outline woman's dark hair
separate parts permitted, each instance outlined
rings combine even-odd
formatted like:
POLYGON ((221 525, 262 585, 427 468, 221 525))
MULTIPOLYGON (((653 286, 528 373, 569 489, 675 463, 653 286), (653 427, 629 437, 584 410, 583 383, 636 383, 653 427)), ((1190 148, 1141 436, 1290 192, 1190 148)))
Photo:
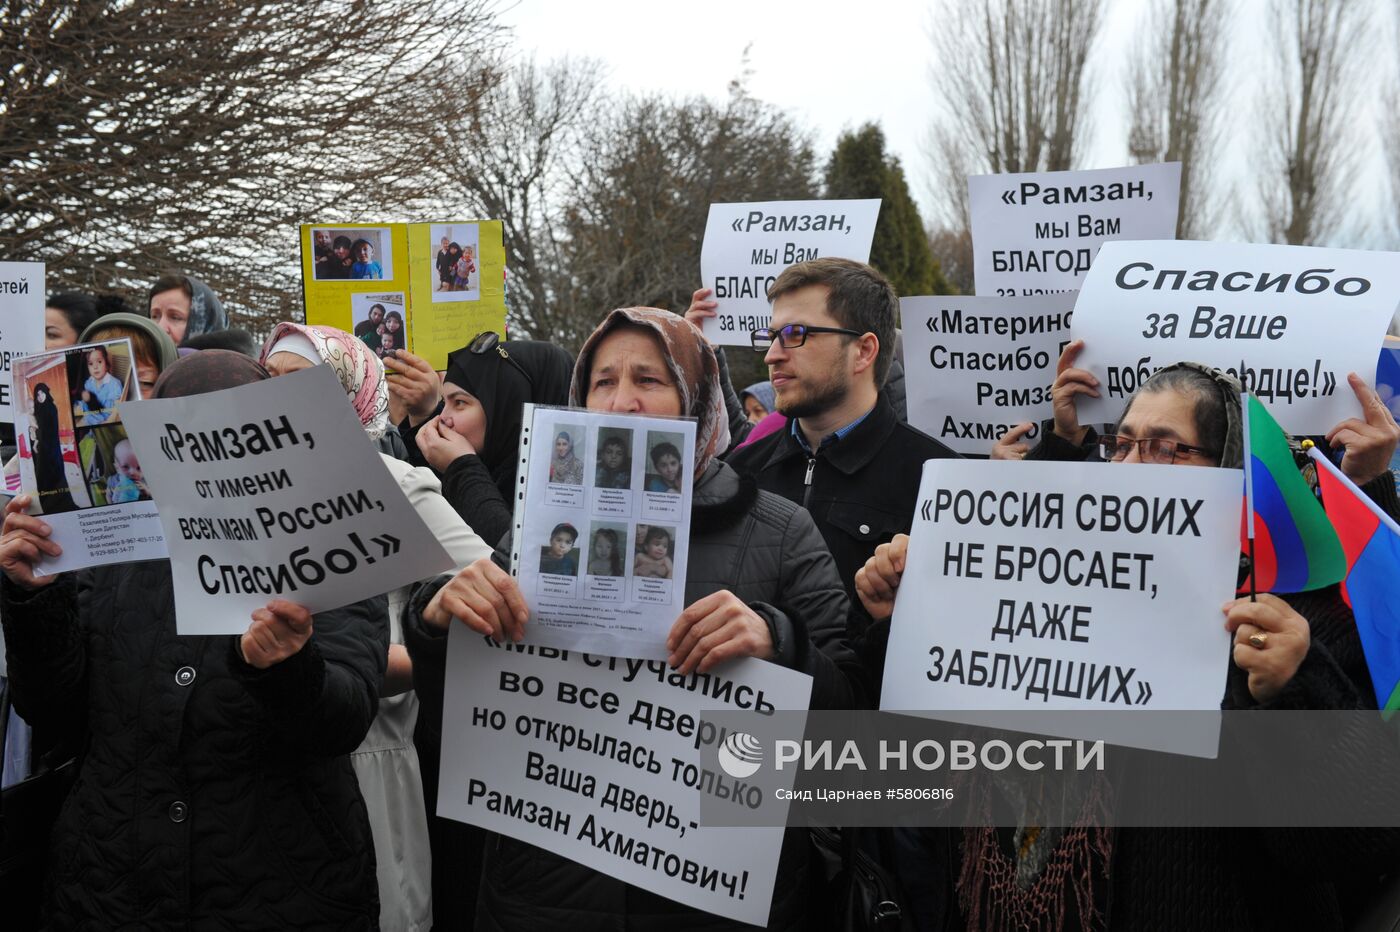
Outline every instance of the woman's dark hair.
POLYGON ((77 334, 81 334, 102 312, 97 298, 80 292, 63 292, 50 295, 46 303, 46 307, 52 307, 62 312, 69 325, 77 334))
POLYGON ((555 526, 551 532, 550 539, 562 533, 569 535, 572 541, 576 541, 578 536, 578 531, 570 524, 566 523, 562 523, 555 526))
POLYGON ((671 455, 679 461, 681 460, 679 451, 676 446, 668 442, 662 442, 653 447, 650 452, 650 457, 654 466, 659 469, 659 461, 662 456, 671 455))
POLYGON ((157 294, 172 290, 181 290, 192 302, 194 298, 193 287, 184 275, 176 273, 167 273, 160 276, 151 287, 147 299, 147 308, 157 294))
POLYGON ((1193 397, 1195 401, 1193 416, 1200 444, 1218 458, 1225 445, 1228 426, 1226 403, 1222 388, 1206 373, 1192 368, 1168 368, 1160 371, 1147 380, 1129 400, 1119 420, 1126 418, 1136 398, 1143 393, 1156 394, 1167 391, 1173 391, 1193 397))
POLYGON ((390 319, 395 319, 402 323, 403 319, 402 314, 397 310, 391 310, 386 313, 384 318, 386 321, 390 319))
POLYGON ((235 352, 256 360, 259 356, 260 348, 250 331, 239 328, 212 331, 187 338, 182 345, 187 348, 199 350, 221 349, 235 352))

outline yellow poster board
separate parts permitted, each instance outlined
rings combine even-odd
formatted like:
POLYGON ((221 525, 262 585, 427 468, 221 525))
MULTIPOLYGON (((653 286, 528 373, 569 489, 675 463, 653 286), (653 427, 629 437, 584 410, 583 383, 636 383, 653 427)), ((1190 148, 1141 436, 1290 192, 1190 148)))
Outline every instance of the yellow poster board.
POLYGON ((477 334, 491 329, 504 336, 505 312, 505 260, 502 225, 499 221, 458 221, 438 223, 386 224, 305 224, 300 227, 306 320, 310 324, 330 326, 358 335, 380 355, 404 348, 428 360, 439 371, 445 369, 447 354, 466 345, 477 334))

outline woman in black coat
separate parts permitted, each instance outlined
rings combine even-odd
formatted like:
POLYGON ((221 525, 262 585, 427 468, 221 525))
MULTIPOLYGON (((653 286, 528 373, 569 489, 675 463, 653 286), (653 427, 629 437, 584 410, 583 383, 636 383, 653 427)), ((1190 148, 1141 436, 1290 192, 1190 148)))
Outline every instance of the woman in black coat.
POLYGON ((77 506, 72 499, 65 471, 60 435, 61 428, 58 408, 47 384, 37 382, 33 394, 33 414, 35 429, 33 441, 33 462, 40 507, 43 513, 54 514, 75 510, 77 506))
MULTIPOLYGON (((575 365, 570 401, 589 410, 697 418, 697 444, 686 475, 694 476, 693 512, 685 591, 687 610, 670 630, 671 663, 680 673, 705 672, 732 658, 757 657, 812 675, 811 708, 850 708, 857 700, 858 663, 845 638, 848 604, 835 565, 810 515, 796 504, 761 490, 716 457, 729 447, 729 430, 714 351, 695 327, 669 312, 646 308, 614 310, 586 342, 575 365)), ((500 836, 488 845, 476 921, 477 930, 677 930, 749 928, 679 904, 529 844, 500 836)), ((521 627, 523 615, 472 608, 502 600, 524 611, 519 591, 505 570, 488 560, 422 585, 405 611, 405 631, 424 714, 441 716, 447 626, 454 616, 479 633, 507 640, 521 627)), ((768 927, 778 929, 806 929, 812 927, 815 878, 809 869, 807 832, 789 829, 780 859, 768 927)))
MULTIPOLYGON (((0 544, 0 605, 15 707, 36 729, 47 729, 83 747, 79 773, 51 835, 45 914, 47 928, 229 929, 377 929, 378 903, 373 850, 367 817, 348 755, 363 738, 374 715, 389 644, 383 597, 312 616, 298 605, 277 599, 255 613, 243 636, 177 636, 170 562, 146 561, 36 578, 31 569, 40 552, 58 555, 42 520, 24 514, 26 495, 7 506, 0 544)), ((156 386, 156 397, 194 394, 268 377, 262 367, 239 354, 207 350, 171 366, 156 386)))

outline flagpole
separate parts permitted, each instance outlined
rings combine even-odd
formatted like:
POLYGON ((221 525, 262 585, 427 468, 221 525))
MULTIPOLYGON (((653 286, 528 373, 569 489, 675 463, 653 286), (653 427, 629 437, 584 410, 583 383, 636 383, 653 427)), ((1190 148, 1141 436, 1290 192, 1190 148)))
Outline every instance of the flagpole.
POLYGON ((1256 585, 1254 490, 1250 433, 1249 394, 1243 392, 1241 400, 1243 453, 1245 478, 1245 504, 1247 527, 1247 541, 1250 566, 1248 576, 1250 602, 1257 602, 1256 585))

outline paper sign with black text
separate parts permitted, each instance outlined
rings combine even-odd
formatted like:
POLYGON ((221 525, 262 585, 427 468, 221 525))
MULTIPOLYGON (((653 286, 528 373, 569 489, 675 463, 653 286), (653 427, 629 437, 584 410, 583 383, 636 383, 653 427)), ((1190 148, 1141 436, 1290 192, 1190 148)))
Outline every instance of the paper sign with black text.
MULTIPOLYGON (((932 460, 925 464, 905 570, 897 596, 886 657, 881 709, 927 711, 932 718, 970 720, 949 710, 1219 710, 1231 648, 1220 607, 1233 596, 1238 565, 1242 478, 1240 470, 1082 463, 932 460)), ((1061 735, 1205 756, 1215 755, 1218 720, 1201 717, 1213 729, 1194 728, 1166 742, 1140 745, 1134 732, 1061 735)))
POLYGON ((250 623, 251 612, 280 597, 317 612, 344 606, 453 568, 453 562, 401 491, 347 400, 344 388, 327 365, 318 365, 280 377, 209 394, 131 403, 121 409, 170 545, 179 634, 242 634, 250 623))
POLYGON ((760 767, 774 762, 753 759, 753 747, 741 747, 722 773, 700 766, 701 748, 730 738, 702 721, 702 710, 804 710, 810 699, 811 677, 751 657, 725 664, 710 674, 683 676, 661 662, 614 658, 522 645, 499 646, 455 623, 449 637, 443 710, 443 733, 438 814, 527 842, 648 891, 726 918, 761 926, 766 923, 771 905, 788 803, 745 782, 760 767), (775 810, 768 828, 704 828, 698 824, 702 794, 749 812, 775 810))
POLYGON ((1036 425, 1024 439, 1033 445, 1037 440, 1041 421, 1052 416, 1051 391, 1060 352, 1068 339, 1075 294, 1071 293, 1010 298, 974 297, 913 297, 901 299, 909 423, 962 454, 987 454, 1007 429, 1029 420, 1036 425))
POLYGON ((0 422, 13 423, 16 415, 16 398, 11 394, 12 382, 11 373, 14 361, 45 349, 45 264, 33 262, 0 262, 0 422))
POLYGON ((715 317, 705 319, 703 329, 707 339, 718 345, 751 346, 750 331, 769 326, 768 289, 781 271, 794 263, 820 258, 836 257, 867 262, 881 203, 879 199, 769 202, 710 205, 701 258, 702 282, 718 305, 715 317))
POLYGON ((163 532, 135 448, 127 435, 123 415, 126 405, 141 398, 130 339, 119 339, 33 354, 13 362, 18 475, 22 490, 31 497, 30 513, 42 516, 63 552, 58 556, 42 555, 34 570, 45 575, 105 564, 164 558, 167 554, 163 532))
POLYGON ((1078 289, 1103 242, 1118 239, 1172 239, 1176 233, 1180 180, 1180 162, 1095 170, 968 176, 976 294, 986 296, 1025 296, 1078 289))
POLYGON ((1100 399, 1078 397, 1081 423, 1112 423, 1120 416, 1126 398, 1155 370, 1180 361, 1194 361, 1218 367, 1241 379, 1245 391, 1255 394, 1286 431, 1296 434, 1325 434, 1341 420, 1359 415, 1356 397, 1346 378, 1353 371, 1372 384, 1379 350, 1400 297, 1400 253, 1310 247, 1175 241, 1106 243, 1076 302, 1072 331, 1087 344, 1075 364, 1101 380, 1100 399))
POLYGON ((518 473, 524 484, 515 504, 512 567, 530 610, 525 643, 656 660, 667 659, 666 636, 683 610, 689 542, 696 424, 695 419, 649 417, 526 404, 524 408, 518 473))

